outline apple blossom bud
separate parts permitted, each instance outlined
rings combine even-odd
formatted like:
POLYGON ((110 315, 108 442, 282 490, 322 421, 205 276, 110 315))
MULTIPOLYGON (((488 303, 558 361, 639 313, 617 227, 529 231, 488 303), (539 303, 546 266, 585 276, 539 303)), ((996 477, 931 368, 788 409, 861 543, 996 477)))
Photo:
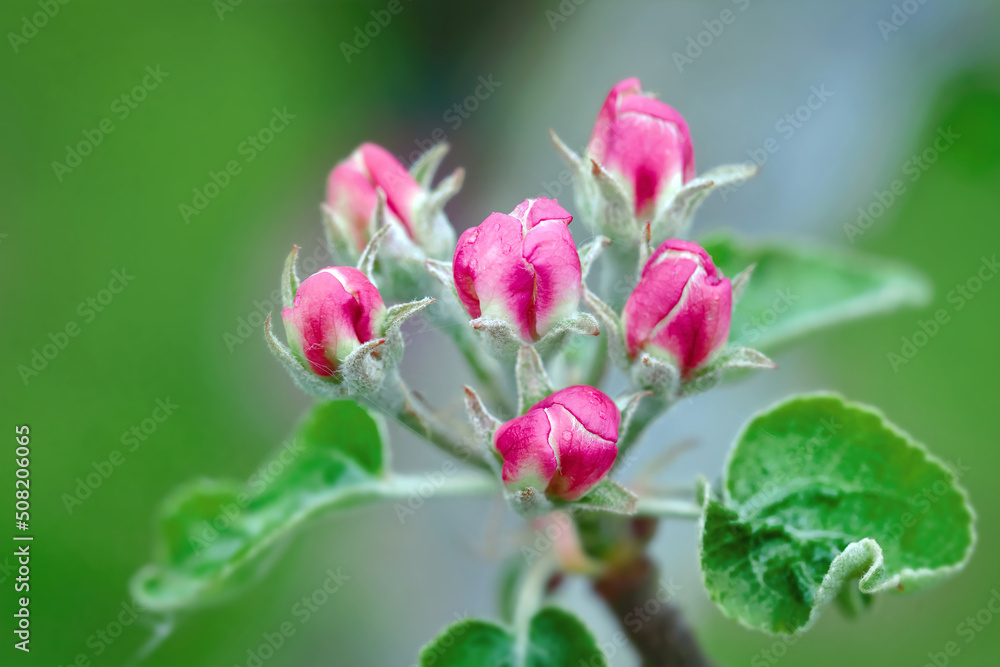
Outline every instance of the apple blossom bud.
POLYGON ((341 361, 361 345, 379 336, 386 314, 386 309, 378 290, 361 271, 350 267, 327 267, 309 277, 299 285, 294 297, 293 306, 282 309, 282 315, 290 348, 318 376, 331 376, 335 374, 341 361))
POLYGON ((582 294, 582 277, 579 256, 568 227, 573 217, 554 200, 542 197, 523 201, 509 214, 493 213, 479 226, 467 230, 461 235, 454 254, 453 275, 459 298, 471 318, 488 317, 504 320, 515 327, 525 342, 538 341, 556 323, 576 311, 582 294))
POLYGON ((681 115, 668 105, 643 93, 639 78, 628 78, 613 87, 599 113, 588 147, 588 155, 609 172, 619 179, 631 194, 636 218, 651 218, 662 203, 695 175, 693 148, 687 124, 681 115))
POLYGON ((643 267, 639 282, 627 300, 622 317, 628 353, 633 359, 641 350, 675 364, 685 379, 725 345, 729 334, 732 306, 731 282, 718 271, 707 252, 696 243, 671 238, 659 246, 643 267))
POLYGON ((374 230, 371 226, 373 212, 376 205, 376 187, 385 192, 388 217, 400 225, 409 239, 417 241, 414 226, 415 207, 423 189, 399 161, 385 149, 372 143, 364 143, 345 160, 336 166, 331 173, 327 185, 327 204, 335 215, 341 233, 349 236, 358 252, 364 249, 374 230))
POLYGON ((503 458, 502 478, 508 490, 517 491, 532 487, 545 492, 549 497, 567 501, 580 499, 607 475, 617 457, 620 411, 609 397, 596 388, 580 385, 566 388, 551 395, 536 404, 524 415, 510 420, 497 429, 494 435, 494 446, 503 458))

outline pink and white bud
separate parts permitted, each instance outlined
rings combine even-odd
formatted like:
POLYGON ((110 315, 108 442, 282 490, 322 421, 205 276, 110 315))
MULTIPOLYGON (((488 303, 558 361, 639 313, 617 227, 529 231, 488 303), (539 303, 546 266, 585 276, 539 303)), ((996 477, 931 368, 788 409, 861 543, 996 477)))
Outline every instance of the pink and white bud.
POLYGON ((361 345, 380 335, 386 312, 380 293, 361 271, 350 267, 327 267, 309 277, 300 284, 293 299, 293 305, 281 311, 290 348, 318 376, 331 376, 335 374, 341 361, 361 345))
POLYGON ((342 234, 350 238, 358 252, 362 251, 375 230, 371 228, 371 220, 376 204, 376 187, 385 192, 387 209, 386 214, 403 229, 407 237, 419 245, 414 226, 415 208, 419 197, 423 192, 421 187, 400 162, 386 149, 371 143, 364 143, 345 160, 336 166, 331 173, 327 185, 327 203, 334 213, 342 234))
POLYGON ((490 317, 503 320, 514 326, 526 342, 538 341, 556 323, 576 311, 582 294, 582 277, 579 256, 568 227, 573 217, 554 200, 542 197, 523 201, 509 214, 493 213, 479 226, 466 230, 459 239, 453 259, 453 275, 460 300, 471 318, 490 317))
POLYGON ((607 475, 614 463, 618 450, 617 444, 621 416, 618 409, 609 397, 596 388, 581 385, 566 388, 551 395, 536 404, 525 414, 503 424, 494 434, 494 446, 503 458, 502 479, 510 491, 519 491, 529 487, 544 491, 551 498, 570 501, 580 499, 607 475))
POLYGON ((613 87, 599 113, 588 147, 588 155, 623 183, 631 193, 635 218, 648 219, 660 208, 661 203, 695 175, 693 147, 688 127, 682 116, 670 106, 644 93, 638 78, 628 78, 613 87))
POLYGON ((643 268, 638 284, 627 300, 622 317, 628 353, 633 358, 641 351, 676 364, 685 380, 727 343, 732 309, 732 290, 730 281, 718 271, 707 252, 696 243, 669 238, 652 255, 643 268))

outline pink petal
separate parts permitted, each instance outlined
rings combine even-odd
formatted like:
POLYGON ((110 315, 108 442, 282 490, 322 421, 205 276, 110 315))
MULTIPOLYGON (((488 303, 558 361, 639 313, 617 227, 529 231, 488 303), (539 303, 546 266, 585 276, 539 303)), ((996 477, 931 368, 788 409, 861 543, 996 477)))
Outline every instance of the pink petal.
POLYGON ((374 185, 381 188, 386 194, 387 206, 401 222, 410 237, 414 237, 412 217, 414 201, 421 191, 420 186, 401 163, 387 150, 375 144, 365 143, 359 149, 374 185))
POLYGON ((360 309, 360 316, 355 322, 354 328, 359 341, 366 342, 379 336, 386 311, 382 298, 378 290, 368 279, 362 271, 352 267, 328 267, 322 271, 331 273, 340 281, 344 289, 354 297, 360 309))
POLYGON ((605 439, 587 430, 570 411, 557 404, 537 412, 545 412, 551 426, 549 441, 552 449, 557 451, 559 466, 546 490, 547 494, 565 500, 576 500, 583 496, 607 475, 614 463, 618 452, 617 443, 605 439))
POLYGON ((299 286, 293 301, 293 307, 281 310, 290 345, 302 355, 316 374, 329 377, 335 373, 340 360, 359 345, 373 338, 375 330, 380 328, 385 315, 385 307, 377 290, 359 270, 348 267, 328 267, 304 280, 299 286))
POLYGON ((494 435, 494 446, 503 458, 502 476, 504 483, 520 488, 533 486, 541 492, 547 487, 558 467, 557 459, 549 443, 549 420, 542 410, 532 410, 523 416, 510 420, 497 429, 494 435))
POLYGON ((523 250, 524 259, 534 268, 535 279, 533 308, 529 315, 530 325, 534 338, 539 338, 547 333, 553 322, 575 311, 582 295, 582 276, 579 255, 566 223, 561 219, 550 219, 542 222, 530 230, 524 239, 523 250))
POLYGON ((641 94, 641 84, 639 79, 633 77, 621 81, 612 88, 599 112, 588 147, 588 152, 600 162, 604 164, 608 142, 611 132, 611 128, 617 117, 617 108, 622 98, 632 95, 641 94))
POLYGON ((550 408, 555 405, 561 406, 574 416, 586 431, 600 438, 613 442, 617 442, 621 416, 617 407, 611 398, 596 388, 584 385, 576 385, 557 391, 536 404, 531 410, 550 408))
POLYGON ((677 315, 652 337, 651 342, 672 352, 685 377, 707 360, 712 353, 727 341, 729 333, 731 307, 731 285, 729 279, 718 281, 697 279, 690 282, 684 302, 677 315))
POLYGON ((698 268, 697 262, 687 259, 677 260, 651 271, 644 270, 639 283, 629 297, 623 311, 623 323, 626 335, 626 343, 629 354, 633 357, 644 345, 656 326, 665 318, 673 312, 681 300, 688 281, 698 268))
POLYGON ((471 317, 489 316, 504 319, 516 326, 525 340, 533 340, 530 314, 533 308, 534 271, 522 256, 522 230, 520 221, 508 215, 493 212, 480 226, 465 231, 458 241, 453 262, 453 273, 459 297, 471 317))
POLYGON ((361 164, 358 153, 337 165, 331 172, 327 185, 327 204, 349 222, 357 247, 362 250, 368 241, 368 225, 376 203, 376 195, 375 190, 361 164))
POLYGON ((621 82, 613 88, 599 113, 587 151, 603 166, 617 174, 631 187, 637 216, 650 215, 661 192, 679 176, 683 184, 695 176, 693 147, 688 126, 682 115, 665 103, 643 94, 639 80, 633 78, 621 82))
POLYGON ((510 214, 521 221, 526 232, 544 221, 551 220, 558 220, 568 225, 572 220, 572 215, 558 204, 557 200, 544 197, 523 200, 510 214))

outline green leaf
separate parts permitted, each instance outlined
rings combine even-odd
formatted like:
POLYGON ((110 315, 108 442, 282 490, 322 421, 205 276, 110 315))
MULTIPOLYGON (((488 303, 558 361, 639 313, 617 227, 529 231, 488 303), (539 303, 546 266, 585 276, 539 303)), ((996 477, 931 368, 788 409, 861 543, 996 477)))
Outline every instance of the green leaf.
POLYGON ((389 488, 384 477, 387 461, 381 421, 353 401, 335 401, 318 404, 300 425, 293 440, 257 469, 244 484, 202 480, 178 489, 165 503, 161 511, 161 533, 155 561, 136 573, 131 586, 136 599, 147 608, 165 610, 196 606, 231 594, 255 579, 269 567, 282 543, 308 519, 322 512, 385 498, 389 488))
POLYGON ((703 240, 702 245, 726 276, 735 276, 752 264, 758 265, 734 308, 730 337, 731 343, 767 350, 779 344, 831 325, 908 306, 919 307, 929 302, 931 289, 927 279, 913 269, 890 262, 844 251, 775 243, 752 245, 732 236, 719 234, 703 240))
POLYGON ((701 566, 708 594, 727 614, 747 626, 776 633, 794 633, 812 624, 820 608, 856 578, 860 592, 870 594, 886 590, 911 590, 943 578, 961 569, 970 557, 975 542, 974 515, 955 472, 872 408, 849 403, 834 394, 796 397, 756 416, 737 440, 724 470, 722 500, 710 498, 706 487, 700 541, 701 566))
POLYGON ((581 664, 606 667, 606 660, 594 637, 581 621, 568 612, 554 607, 546 607, 532 617, 522 648, 518 646, 517 637, 513 631, 499 625, 478 619, 467 619, 454 624, 422 649, 420 655, 420 667, 545 667, 577 667, 581 664))
POLYGON ((590 511, 602 511, 626 515, 632 515, 636 513, 637 498, 634 493, 610 479, 604 479, 579 500, 559 505, 568 509, 590 511))

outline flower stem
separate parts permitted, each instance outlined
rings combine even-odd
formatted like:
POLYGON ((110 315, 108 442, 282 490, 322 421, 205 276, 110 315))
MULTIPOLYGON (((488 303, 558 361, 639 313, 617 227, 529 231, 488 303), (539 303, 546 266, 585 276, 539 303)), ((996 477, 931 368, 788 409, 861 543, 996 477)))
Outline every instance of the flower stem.
MULTIPOLYGON (((490 495, 496 493, 499 489, 497 480, 490 476, 479 473, 457 473, 439 482, 434 488, 433 497, 445 497, 490 495)), ((384 484, 384 496, 400 499, 408 498, 414 493, 420 493, 420 489, 426 487, 428 480, 424 475, 393 475, 384 484)))
POLYGON ((531 620, 541 606, 545 596, 547 585, 551 577, 557 570, 557 563, 555 558, 550 555, 544 555, 531 564, 522 579, 514 612, 514 623, 517 638, 515 648, 515 652, 518 657, 517 664, 525 664, 529 639, 531 620))
POLYGON ((637 515, 645 517, 700 519, 703 509, 697 504, 691 501, 673 498, 655 497, 640 497, 637 503, 637 515))
POLYGON ((594 353, 593 357, 585 375, 583 384, 595 387, 599 387, 606 371, 608 355, 608 336, 607 333, 598 337, 598 348, 594 353))
POLYGON ((502 415, 516 415, 513 402, 510 398, 510 392, 504 391, 504 380, 497 364, 482 351, 474 338, 470 328, 465 322, 455 326, 449 326, 448 331, 456 346, 462 355, 472 373, 481 384, 483 392, 489 401, 502 415))
POLYGON ((618 443, 619 452, 618 459, 624 461, 624 454, 640 439, 646 428, 667 411, 671 407, 672 402, 662 397, 650 396, 643 400, 629 422, 627 429, 620 437, 618 443))
POLYGON ((415 434, 441 449, 448 454, 475 467, 492 472, 492 469, 472 436, 466 433, 463 438, 462 430, 444 420, 412 393, 402 380, 397 376, 394 381, 387 379, 384 387, 377 399, 370 397, 364 400, 377 409, 391 417, 415 434))

